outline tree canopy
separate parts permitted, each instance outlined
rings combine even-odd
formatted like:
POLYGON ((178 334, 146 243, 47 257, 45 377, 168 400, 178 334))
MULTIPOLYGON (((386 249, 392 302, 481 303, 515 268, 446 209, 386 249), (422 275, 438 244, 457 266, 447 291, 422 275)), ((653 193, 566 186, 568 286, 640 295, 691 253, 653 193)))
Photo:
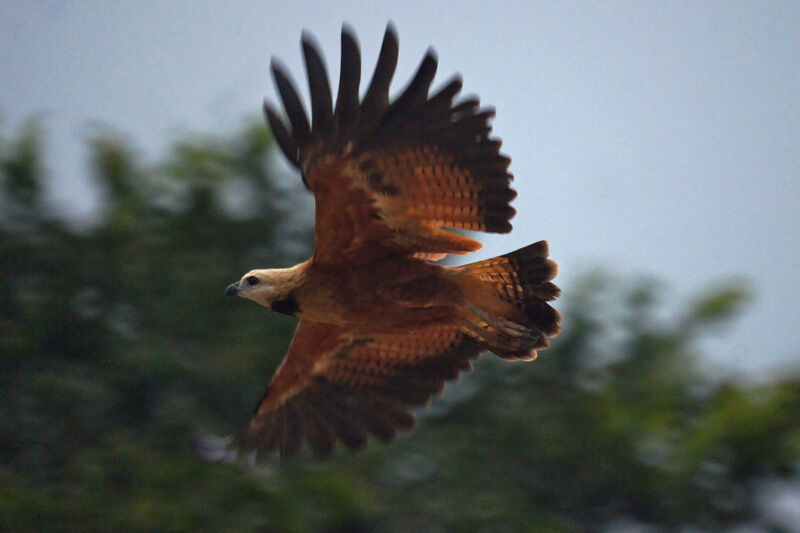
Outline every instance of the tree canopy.
POLYGON ((716 286, 675 310, 666 308, 660 283, 648 278, 622 280, 604 272, 588 272, 580 282, 563 288, 564 332, 536 363, 507 363, 487 355, 422 413, 417 431, 387 446, 374 443, 357 455, 342 450, 323 462, 308 454, 282 464, 277 458, 258 466, 204 463, 191 452, 190 440, 197 429, 229 434, 241 427, 287 347, 295 320, 222 297, 226 285, 254 266, 289 266, 312 252, 312 220, 295 207, 305 193, 280 180, 271 155, 272 141, 264 126, 248 122, 231 136, 187 136, 172 145, 162 162, 145 164, 127 139, 101 129, 88 141, 92 176, 103 197, 101 223, 78 230, 54 212, 42 193, 47 177, 42 131, 34 124, 0 135, 0 521, 3 530, 121 530, 428 531, 435 530, 582 531, 641 525, 708 530, 744 525, 766 529, 787 526, 764 510, 760 487, 780 479, 797 479, 800 454, 800 382, 796 376, 759 386, 716 380, 699 372, 700 338, 710 329, 725 328, 747 302, 747 293, 735 284, 716 286))

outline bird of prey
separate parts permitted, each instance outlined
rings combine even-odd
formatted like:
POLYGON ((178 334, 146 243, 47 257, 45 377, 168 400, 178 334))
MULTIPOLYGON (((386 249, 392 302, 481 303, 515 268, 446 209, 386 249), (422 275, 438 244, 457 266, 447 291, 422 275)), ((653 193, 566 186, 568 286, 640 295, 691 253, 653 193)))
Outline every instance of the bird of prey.
POLYGON ((310 121, 286 69, 273 59, 271 69, 286 115, 266 101, 264 111, 281 151, 301 173, 316 202, 316 243, 312 258, 291 268, 251 270, 225 290, 226 295, 242 297, 300 320, 287 354, 257 405, 249 425, 233 440, 225 442, 225 458, 242 452, 263 456, 277 449, 283 458, 295 454, 306 444, 317 456, 331 453, 337 441, 354 450, 364 446, 369 435, 385 443, 416 424, 410 409, 426 405, 484 349, 508 360, 531 361, 559 330, 560 315, 548 303, 560 294, 552 281, 557 271, 544 240, 505 255, 453 268, 434 263, 448 254, 465 254, 479 249, 482 244, 443 227, 506 234, 515 211, 508 203, 517 195, 510 187, 509 158, 500 153, 501 140, 490 136, 494 110, 482 107, 476 97, 457 99, 463 83, 458 75, 431 94, 430 89, 438 63, 435 53, 429 49, 410 83, 392 102, 388 95, 398 56, 398 39, 392 24, 387 25, 375 71, 363 97, 359 98, 361 58, 354 32, 345 24, 341 34, 341 69, 335 105, 321 53, 310 35, 303 34, 302 45, 310 89, 310 121))

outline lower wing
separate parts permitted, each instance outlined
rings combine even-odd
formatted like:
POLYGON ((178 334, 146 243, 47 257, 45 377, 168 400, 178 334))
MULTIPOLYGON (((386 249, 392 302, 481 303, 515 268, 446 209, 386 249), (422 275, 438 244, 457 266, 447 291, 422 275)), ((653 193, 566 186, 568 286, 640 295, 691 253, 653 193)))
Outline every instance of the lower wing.
POLYGON ((251 422, 235 439, 216 443, 206 440, 201 455, 213 460, 229 459, 241 454, 254 453, 261 457, 277 449, 282 458, 296 454, 305 442, 316 455, 325 456, 333 450, 338 440, 353 451, 362 448, 370 434, 383 443, 392 440, 399 430, 414 428, 415 419, 408 409, 424 405, 443 390, 446 381, 457 378, 461 371, 471 369, 470 359, 478 355, 483 345, 450 326, 433 326, 396 334, 378 334, 360 335, 340 327, 301 320, 287 355, 255 409, 251 422))

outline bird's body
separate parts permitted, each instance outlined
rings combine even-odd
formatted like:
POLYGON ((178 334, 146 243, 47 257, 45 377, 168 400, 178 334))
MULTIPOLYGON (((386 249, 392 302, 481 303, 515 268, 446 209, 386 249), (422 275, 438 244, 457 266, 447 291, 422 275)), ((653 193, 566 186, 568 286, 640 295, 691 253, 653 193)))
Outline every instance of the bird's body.
POLYGON ((307 285, 298 290, 299 318, 363 329, 365 323, 371 332, 395 332, 403 328, 409 329, 433 323, 452 322, 458 295, 457 288, 442 267, 418 260, 404 258, 386 260, 349 269, 345 268, 331 269, 311 265, 308 270, 307 285), (324 309, 330 309, 333 320, 326 316, 324 309), (309 312, 303 311, 305 305, 309 312))
POLYGON ((375 332, 391 332, 403 328, 412 328, 433 323, 452 323, 456 320, 460 294, 454 269, 411 258, 395 258, 362 265, 331 267, 316 265, 312 259, 289 269, 273 271, 268 274, 256 270, 247 274, 268 277, 277 272, 282 287, 288 291, 284 297, 268 302, 261 299, 257 291, 243 295, 278 312, 314 322, 364 329, 375 332))
POLYGON ((301 320, 287 355, 255 410, 253 420, 228 450, 267 452, 277 448, 283 457, 295 453, 305 440, 316 454, 329 453, 338 439, 353 450, 364 445, 368 433, 385 442, 415 423, 408 407, 424 405, 484 349, 510 360, 531 360, 559 330, 559 314, 546 303, 560 294, 551 282, 557 267, 548 257, 547 242, 541 241, 506 255, 458 267, 437 265, 433 261, 452 253, 463 254, 479 249, 480 243, 442 227, 504 233, 510 231, 514 210, 508 205, 516 194, 510 187, 509 158, 499 153, 500 141, 489 136, 492 111, 481 109, 476 98, 453 102, 462 85, 460 79, 452 80, 433 95, 428 94, 437 63, 429 50, 412 82, 396 100, 389 102, 388 91, 397 58, 397 38, 391 25, 386 32, 376 71, 363 99, 359 99, 360 55, 352 33, 346 27, 342 34, 342 63, 338 97, 333 107, 327 75, 318 50, 306 35, 303 40, 311 97, 311 124, 284 69, 273 63, 273 73, 289 119, 288 125, 269 104, 264 109, 282 152, 299 168, 316 201, 316 239, 314 256, 293 268, 253 270, 228 287, 225 294, 241 296, 301 320))

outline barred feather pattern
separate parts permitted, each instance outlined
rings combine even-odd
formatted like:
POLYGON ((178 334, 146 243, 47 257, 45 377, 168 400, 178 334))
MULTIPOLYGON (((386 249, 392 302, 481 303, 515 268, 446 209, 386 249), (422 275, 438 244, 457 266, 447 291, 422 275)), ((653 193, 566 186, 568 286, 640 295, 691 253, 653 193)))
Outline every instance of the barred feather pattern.
MULTIPOLYGON (((560 331, 560 314, 547 303, 560 296, 560 289, 550 281, 557 275, 557 264, 548 258, 549 251, 547 241, 540 241, 510 253, 461 267, 486 284, 490 284, 501 299, 512 304, 523 311, 527 319, 526 325, 539 332, 540 336, 536 344, 530 347, 534 350, 549 347, 548 337, 556 336, 560 331)), ((531 359, 536 357, 535 351, 528 357, 519 357, 519 354, 504 353, 494 350, 501 357, 509 359, 531 359)))
MULTIPOLYGON (((280 64, 273 61, 272 70, 288 119, 288 125, 271 104, 265 102, 265 112, 279 145, 291 163, 300 168, 305 183, 315 195, 318 203, 333 202, 328 183, 340 187, 344 180, 368 193, 362 216, 378 218, 391 232, 391 237, 372 235, 351 235, 380 253, 382 242, 395 253, 412 254, 431 259, 450 253, 465 253, 478 249, 481 243, 440 228, 453 228, 502 233, 509 232, 515 211, 508 203, 517 195, 510 187, 509 158, 500 153, 501 141, 490 136, 493 110, 481 108, 477 97, 454 101, 463 86, 459 78, 452 79, 433 95, 428 94, 438 65, 435 55, 430 49, 425 55, 416 74, 406 88, 392 103, 389 99, 389 89, 397 61, 398 43, 395 31, 391 24, 387 27, 374 74, 363 99, 358 99, 361 59, 355 36, 346 25, 342 31, 342 65, 336 106, 331 108, 330 86, 321 55, 310 35, 303 35, 303 52, 305 57, 311 97, 311 119, 310 123, 288 74, 280 64), (356 164, 331 164, 331 158, 352 161, 356 164)), ((327 219, 317 220, 318 238, 324 241, 326 233, 353 223, 352 213, 346 216, 333 209, 323 209, 327 219)))
POLYGON ((460 372, 471 368, 470 359, 477 356, 484 347, 481 343, 461 333, 457 327, 435 326, 397 334, 376 334, 361 338, 351 338, 341 330, 335 330, 328 326, 303 321, 296 332, 296 342, 301 348, 317 344, 320 350, 327 350, 321 358, 319 351, 313 354, 317 359, 310 368, 297 370, 283 364, 255 411, 252 421, 233 444, 239 453, 255 452, 260 457, 277 449, 281 457, 288 457, 300 452, 304 441, 316 456, 325 456, 332 452, 338 440, 353 451, 362 448, 370 435, 382 442, 391 441, 399 431, 414 428, 415 420, 408 408, 426 405, 432 397, 442 392, 446 381, 456 379, 460 372))
POLYGON ((492 177, 473 171, 469 160, 457 160, 452 153, 443 153, 435 144, 421 148, 412 148, 395 153, 370 154, 359 161, 359 167, 366 176, 367 185, 374 191, 388 223, 396 225, 394 219, 407 219, 426 224, 479 231, 507 232, 512 228, 508 221, 515 212, 508 204, 515 196, 515 192, 508 187, 508 178, 499 172, 492 177))

